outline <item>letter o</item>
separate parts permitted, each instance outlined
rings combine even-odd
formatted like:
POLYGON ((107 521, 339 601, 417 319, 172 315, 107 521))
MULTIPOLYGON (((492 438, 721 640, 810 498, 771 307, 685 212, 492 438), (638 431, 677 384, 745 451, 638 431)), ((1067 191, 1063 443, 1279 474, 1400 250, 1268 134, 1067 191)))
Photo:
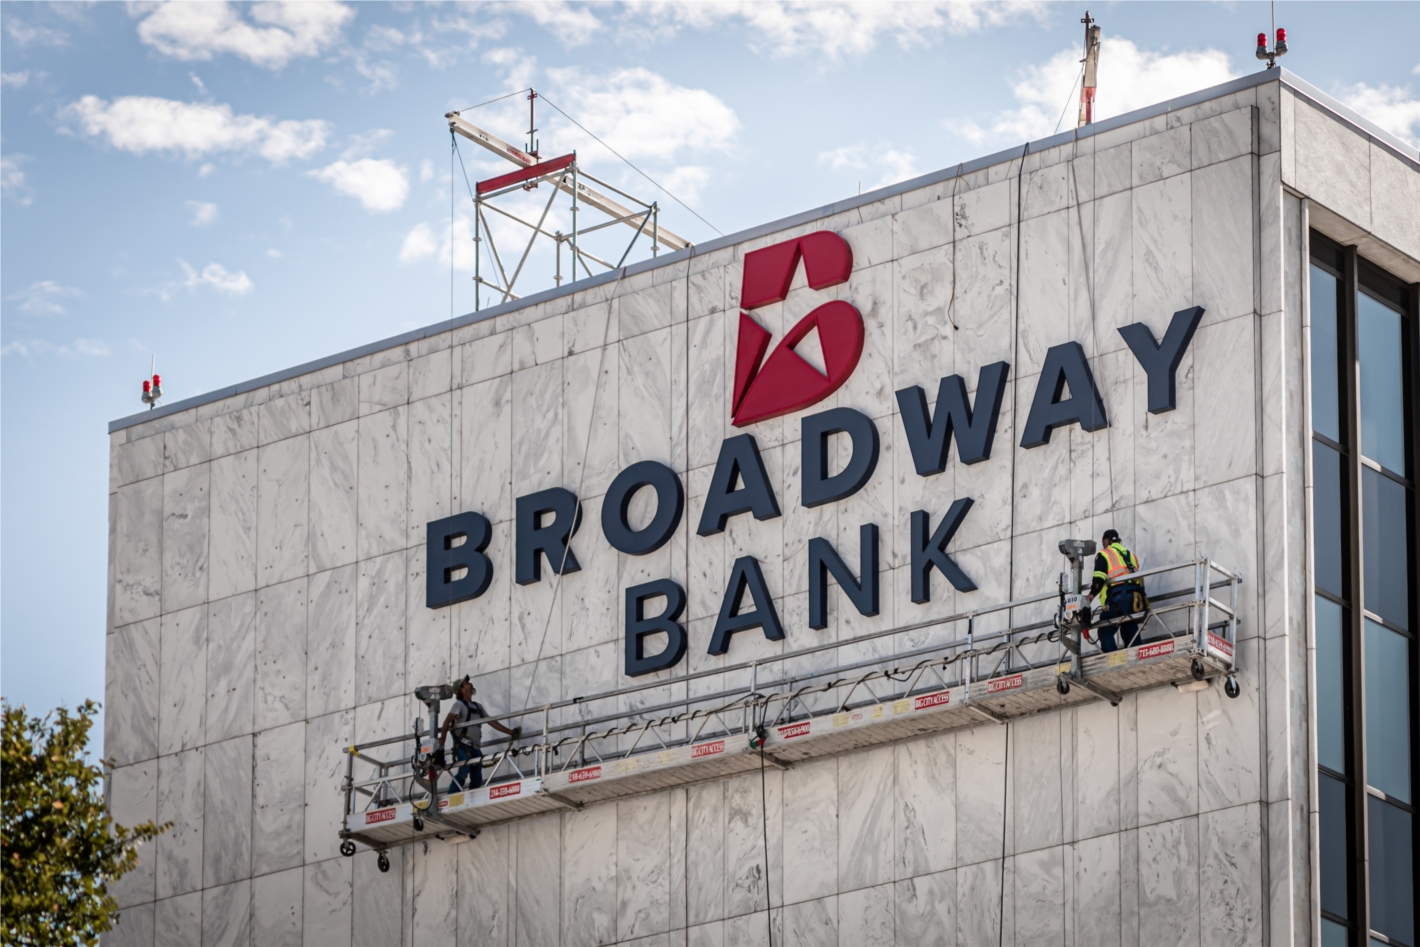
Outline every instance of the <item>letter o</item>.
POLYGON ((680 523, 684 507, 684 494, 680 480, 671 468, 658 462, 642 461, 629 466, 617 475, 604 499, 602 511, 603 534, 614 549, 632 555, 646 555, 662 547, 673 535, 680 523), (651 486, 657 494, 656 512, 650 524, 640 530, 631 529, 628 519, 629 505, 636 492, 644 486, 651 486))

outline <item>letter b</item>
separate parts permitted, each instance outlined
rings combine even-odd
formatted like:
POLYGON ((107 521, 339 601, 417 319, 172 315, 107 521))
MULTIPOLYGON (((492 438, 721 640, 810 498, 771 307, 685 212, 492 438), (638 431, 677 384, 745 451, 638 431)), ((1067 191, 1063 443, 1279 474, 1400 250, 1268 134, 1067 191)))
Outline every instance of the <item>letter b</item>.
POLYGON ((484 553, 491 537, 491 527, 487 517, 475 512, 467 512, 428 523, 426 537, 427 558, 426 567, 426 607, 439 608, 479 597, 488 589, 493 576, 492 562, 484 553), (454 572, 467 570, 462 577, 454 578, 454 572))

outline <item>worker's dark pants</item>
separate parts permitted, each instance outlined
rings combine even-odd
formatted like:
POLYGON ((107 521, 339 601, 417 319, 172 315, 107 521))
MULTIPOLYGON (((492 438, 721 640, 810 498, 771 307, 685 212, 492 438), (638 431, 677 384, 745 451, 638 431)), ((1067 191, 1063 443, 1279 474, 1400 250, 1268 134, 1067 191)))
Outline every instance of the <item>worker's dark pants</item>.
POLYGON ((461 789, 466 791, 481 787, 483 780, 482 754, 480 749, 464 744, 459 744, 455 750, 455 761, 459 762, 470 759, 475 761, 461 767, 456 773, 455 780, 461 789))
MULTIPOLYGON (((1135 594, 1141 590, 1133 583, 1123 585, 1112 587, 1107 591, 1106 604, 1100 615, 1101 620, 1108 620, 1135 613, 1135 594)), ((1134 646, 1138 633, 1138 621, 1127 621, 1120 624, 1099 628, 1100 649, 1106 653, 1134 646)))

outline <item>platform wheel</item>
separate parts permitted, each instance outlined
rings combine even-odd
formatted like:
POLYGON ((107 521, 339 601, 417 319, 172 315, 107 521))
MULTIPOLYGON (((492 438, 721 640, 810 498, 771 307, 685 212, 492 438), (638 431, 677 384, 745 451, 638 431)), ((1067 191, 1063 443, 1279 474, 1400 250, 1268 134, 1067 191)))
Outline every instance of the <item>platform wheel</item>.
POLYGON ((1239 685, 1235 677, 1230 675, 1226 680, 1224 690, 1228 697, 1235 699, 1240 696, 1241 690, 1239 685))
POLYGON ((390 869, 390 861, 387 852, 383 851, 379 853, 377 862, 379 870, 383 873, 387 873, 390 869))
POLYGON ((1059 694, 1063 696, 1068 695, 1070 691, 1070 683, 1066 676, 1062 675, 1057 675, 1056 682, 1056 688, 1059 694))
POLYGON ((423 831, 425 827, 424 821, 420 816, 416 815, 413 818, 413 826, 416 831, 423 831))
POLYGON ((352 841, 348 839, 342 841, 339 849, 341 854, 346 857, 353 857, 356 852, 356 844, 352 841))
POLYGON ((1194 658, 1191 663, 1191 675, 1195 681, 1202 681, 1206 679, 1206 670, 1202 661, 1198 658, 1194 658))

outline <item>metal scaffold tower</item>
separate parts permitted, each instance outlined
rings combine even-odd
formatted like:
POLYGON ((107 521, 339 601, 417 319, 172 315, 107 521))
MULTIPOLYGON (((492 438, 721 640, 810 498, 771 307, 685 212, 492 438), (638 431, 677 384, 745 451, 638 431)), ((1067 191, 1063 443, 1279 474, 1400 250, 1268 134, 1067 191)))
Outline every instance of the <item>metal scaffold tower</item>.
POLYGON ((554 284, 595 275, 593 265, 609 270, 620 269, 643 234, 649 238, 652 257, 664 247, 674 251, 691 246, 690 241, 660 226, 658 201, 646 202, 589 173, 580 165, 576 151, 545 160, 540 157, 536 131, 536 90, 528 89, 529 123, 527 148, 520 148, 469 121, 460 111, 446 113, 451 136, 460 136, 511 162, 516 170, 476 182, 471 188, 474 208, 474 254, 475 310, 481 309, 483 287, 488 287, 498 303, 521 299, 515 288, 540 237, 553 241, 555 248, 554 284), (635 232, 615 263, 588 250, 586 236, 611 229, 623 224, 635 232), (513 246, 516 258, 501 253, 488 222, 490 213, 514 222, 527 230, 527 244, 513 246), (526 219, 510 206, 509 198, 538 189, 544 183, 551 189, 536 221, 526 219), (548 229, 548 220, 560 195, 570 202, 570 232, 548 229), (602 219, 584 226, 582 214, 591 209, 602 219), (603 192, 612 192, 627 204, 603 192), (569 272, 564 274, 564 254, 569 272))

